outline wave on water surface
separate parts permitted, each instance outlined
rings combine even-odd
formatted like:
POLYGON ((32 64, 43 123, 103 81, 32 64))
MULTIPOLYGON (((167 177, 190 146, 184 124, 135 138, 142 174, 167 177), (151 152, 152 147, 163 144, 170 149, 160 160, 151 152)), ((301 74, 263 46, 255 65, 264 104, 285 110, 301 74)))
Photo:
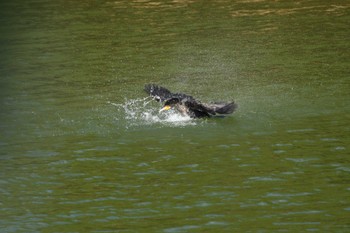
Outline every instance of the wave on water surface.
POLYGON ((124 103, 120 104, 109 102, 108 103, 116 107, 118 112, 118 120, 126 120, 126 127, 131 126, 137 126, 157 124, 165 125, 170 126, 177 126, 196 125, 197 121, 193 119, 188 116, 183 116, 175 110, 171 110, 162 112, 159 112, 161 105, 153 100, 151 97, 144 97, 146 98, 134 99, 126 99, 124 103))

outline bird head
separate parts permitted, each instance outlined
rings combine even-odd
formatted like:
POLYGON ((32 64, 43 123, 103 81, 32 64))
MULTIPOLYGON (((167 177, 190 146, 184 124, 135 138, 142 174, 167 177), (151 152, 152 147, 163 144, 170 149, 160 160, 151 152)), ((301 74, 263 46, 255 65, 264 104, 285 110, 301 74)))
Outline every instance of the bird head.
POLYGON ((180 100, 179 98, 172 98, 167 100, 166 100, 163 107, 160 111, 161 112, 166 110, 170 110, 172 108, 181 101, 180 100))

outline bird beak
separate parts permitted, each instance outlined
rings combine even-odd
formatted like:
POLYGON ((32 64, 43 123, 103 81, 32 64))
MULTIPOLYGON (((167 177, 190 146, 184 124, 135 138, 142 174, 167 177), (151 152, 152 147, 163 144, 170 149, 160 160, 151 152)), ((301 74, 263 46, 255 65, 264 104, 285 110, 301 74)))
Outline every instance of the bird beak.
POLYGON ((166 105, 161 109, 160 109, 159 113, 160 112, 171 109, 171 106, 170 105, 166 105))

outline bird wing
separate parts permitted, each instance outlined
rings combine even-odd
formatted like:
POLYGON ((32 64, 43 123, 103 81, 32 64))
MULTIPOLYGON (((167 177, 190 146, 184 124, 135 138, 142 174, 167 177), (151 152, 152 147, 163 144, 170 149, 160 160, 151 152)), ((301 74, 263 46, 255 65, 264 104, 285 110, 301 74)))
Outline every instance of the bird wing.
POLYGON ((164 101, 170 98, 172 98, 173 94, 167 89, 163 87, 153 84, 149 84, 145 85, 144 89, 150 96, 154 97, 155 100, 163 102, 164 101))
POLYGON ((158 101, 163 102, 169 99, 173 98, 177 98, 181 100, 184 99, 194 100, 193 97, 182 93, 173 93, 171 92, 167 89, 163 87, 153 84, 147 84, 144 89, 150 96, 154 97, 154 99, 158 101))
POLYGON ((205 116, 215 115, 216 113, 213 109, 209 108, 201 103, 197 101, 192 98, 193 99, 184 101, 184 103, 188 108, 196 117, 200 117, 205 116))

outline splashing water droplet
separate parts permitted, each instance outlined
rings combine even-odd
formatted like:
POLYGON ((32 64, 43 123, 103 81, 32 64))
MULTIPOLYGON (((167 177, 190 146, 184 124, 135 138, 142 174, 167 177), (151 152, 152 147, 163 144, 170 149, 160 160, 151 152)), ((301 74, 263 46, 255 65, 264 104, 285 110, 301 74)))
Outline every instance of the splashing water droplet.
POLYGON ((196 125, 197 122, 188 116, 183 116, 175 110, 171 110, 164 112, 159 113, 160 105, 155 103, 151 97, 145 97, 147 98, 135 99, 126 99, 123 104, 118 104, 110 102, 107 103, 111 104, 116 107, 118 112, 120 116, 117 118, 124 118, 127 128, 130 126, 137 126, 157 124, 178 127, 176 126, 196 125))

